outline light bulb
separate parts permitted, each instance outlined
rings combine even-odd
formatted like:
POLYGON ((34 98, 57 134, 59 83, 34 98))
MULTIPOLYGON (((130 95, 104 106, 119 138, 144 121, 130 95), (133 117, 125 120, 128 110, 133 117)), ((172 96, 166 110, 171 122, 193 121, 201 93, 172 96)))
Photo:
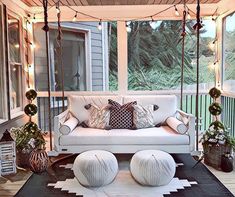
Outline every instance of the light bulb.
POLYGON ((71 20, 74 22, 78 21, 77 20, 77 11, 76 14, 75 14, 73 19, 71 20))
POLYGON ((151 21, 149 23, 152 29, 155 29, 155 23, 153 17, 151 15, 151 21))
POLYGON ((131 31, 131 27, 129 27, 129 26, 126 22, 126 30, 129 34, 131 31))
POLYGON ((209 64, 209 68, 212 70, 215 70, 217 67, 217 62, 218 64, 217 60, 216 62, 209 64))
POLYGON ((21 46, 19 44, 15 44, 14 46, 15 48, 19 48, 21 46))
POLYGON ((36 18, 35 13, 32 20, 32 23, 36 23, 36 18))
POLYGON ((99 29, 97 30, 100 30, 101 32, 102 28, 101 20, 100 20, 97 28, 99 29))
POLYGON ((36 47, 37 46, 33 43, 30 44, 30 45, 32 49, 35 49, 36 47))
POLYGON ((187 19, 190 20, 191 18, 190 12, 187 12, 187 19))
POLYGON ((60 11, 59 7, 56 7, 56 11, 58 15, 60 12, 60 11))
POLYGON ((213 52, 215 48, 215 43, 213 42, 212 41, 209 45, 209 47, 213 52))
POLYGON ((175 8, 175 14, 176 16, 180 16, 180 15, 176 6, 174 6, 175 8))

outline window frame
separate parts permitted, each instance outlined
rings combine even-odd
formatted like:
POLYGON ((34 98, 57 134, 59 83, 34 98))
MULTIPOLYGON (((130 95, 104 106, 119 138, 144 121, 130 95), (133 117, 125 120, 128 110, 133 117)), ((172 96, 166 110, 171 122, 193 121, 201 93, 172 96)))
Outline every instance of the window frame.
POLYGON ((7 92, 7 78, 5 74, 6 73, 6 69, 5 62, 6 64, 5 57, 6 59, 5 55, 4 50, 5 52, 5 44, 4 40, 5 36, 4 19, 4 12, 3 5, 0 1, 0 16, 1 14, 0 20, 1 18, 0 23, 2 28, 0 34, 0 43, 2 47, 0 49, 2 50, 0 54, 0 56, 2 63, 2 69, 1 67, 2 73, 0 71, 0 77, 3 79, 1 79, 3 82, 3 87, 0 87, 3 94, 2 94, 4 98, 3 97, 3 102, 1 103, 0 104, 2 108, 3 117, 1 118, 0 119, 0 124, 4 123, 4 122, 8 121, 8 115, 7 99, 8 101, 7 92))
POLYGON ((222 19, 222 40, 221 38, 222 43, 221 48, 222 60, 220 77, 221 77, 221 88, 223 92, 223 94, 226 93, 230 95, 231 94, 235 95, 235 92, 230 91, 226 90, 224 90, 225 73, 225 41, 224 43, 225 36, 226 20, 226 18, 233 15, 234 13, 235 15, 235 10, 234 10, 229 13, 230 14, 225 15, 222 19))
POLYGON ((7 31, 7 35, 4 36, 7 38, 7 42, 8 60, 8 68, 9 86, 9 102, 11 102, 11 96, 12 98, 11 91, 11 66, 14 65, 20 66, 21 67, 20 71, 21 69, 20 76, 21 74, 20 85, 21 89, 20 90, 20 106, 16 108, 12 109, 11 108, 7 109, 10 111, 10 119, 12 119, 24 114, 23 109, 24 101, 23 96, 26 89, 24 81, 25 81, 24 70, 24 50, 23 43, 24 45, 23 39, 24 41, 23 34, 23 21, 22 17, 18 15, 14 12, 8 9, 7 10, 6 15, 7 25, 6 27, 7 31), (19 22, 19 32, 20 58, 20 62, 12 62, 10 59, 9 48, 9 44, 8 25, 8 16, 10 16, 16 18, 19 22))
MULTIPOLYGON (((86 78, 86 91, 92 91, 92 71, 91 67, 92 63, 91 52, 91 31, 90 29, 74 27, 67 25, 61 24, 61 29, 65 31, 76 32, 80 33, 84 33, 85 35, 85 60, 86 78)), ((56 30, 58 27, 58 26, 53 24, 49 24, 50 29, 56 30)), ((49 42, 50 44, 50 35, 48 40, 49 42)), ((53 67, 51 66, 50 66, 51 68, 53 67)))

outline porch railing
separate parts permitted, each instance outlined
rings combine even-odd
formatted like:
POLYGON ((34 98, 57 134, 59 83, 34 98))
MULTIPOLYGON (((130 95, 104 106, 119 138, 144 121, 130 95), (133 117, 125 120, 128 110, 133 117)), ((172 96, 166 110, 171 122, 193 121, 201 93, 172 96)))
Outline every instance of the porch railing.
MULTIPOLYGON (((208 109, 209 106, 212 101, 209 95, 205 92, 204 93, 200 93, 199 98, 199 114, 200 120, 199 118, 200 125, 198 130, 203 131, 208 128, 209 125, 212 120, 212 117, 209 112, 208 109)), ((48 122, 49 118, 48 113, 48 101, 47 94, 45 93, 39 93, 37 102, 39 110, 38 115, 38 119, 39 127, 44 131, 48 131, 48 122)), ((62 97, 57 93, 52 93, 51 101, 52 127, 52 131, 54 128, 54 117, 62 112, 62 97)), ((185 92, 183 99, 183 110, 188 113, 193 113, 191 114, 195 115, 195 106, 196 94, 191 92, 185 92)), ((180 106, 180 92, 178 91, 172 91, 170 94, 174 94, 178 97, 178 109, 180 106)), ((65 104, 67 110, 67 97, 65 97, 65 104)), ((160 94, 158 93, 160 92, 154 93, 156 92, 151 92, 148 94, 160 94)), ((159 93, 162 94, 169 94, 169 93, 164 92, 159 93)), ((138 92, 140 93, 132 93, 134 94, 144 94, 140 92, 138 92)), ((72 93, 70 93, 65 94, 68 95, 72 93)), ((109 93, 105 93, 109 95, 111 94, 109 93)), ((91 93, 94 94, 99 94, 97 93, 91 93)))
POLYGON ((231 136, 235 137, 235 94, 231 94, 223 93, 222 98, 221 96, 221 101, 223 108, 223 112, 221 117, 224 124, 228 129, 228 130, 231 135, 231 136))

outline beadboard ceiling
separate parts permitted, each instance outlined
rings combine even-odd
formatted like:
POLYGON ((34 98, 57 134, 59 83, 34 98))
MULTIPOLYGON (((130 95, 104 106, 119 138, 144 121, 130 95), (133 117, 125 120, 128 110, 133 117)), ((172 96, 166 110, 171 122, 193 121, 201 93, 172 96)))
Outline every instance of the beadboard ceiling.
MULTIPOLYGON (((61 4, 61 5, 74 6, 94 6, 117 5, 157 5, 162 4, 160 5, 169 4, 175 4, 182 3, 185 1, 183 0, 60 0, 61 4)), ((42 1, 44 0, 20 0, 23 2, 27 5, 31 7, 36 6, 42 6, 42 1)), ((217 3, 221 0, 201 0, 199 1, 203 4, 210 4, 217 3)), ((198 1, 196 0, 186 0, 186 3, 189 4, 194 4, 198 1)), ((54 5, 57 0, 48 0, 48 2, 50 6, 54 5)))

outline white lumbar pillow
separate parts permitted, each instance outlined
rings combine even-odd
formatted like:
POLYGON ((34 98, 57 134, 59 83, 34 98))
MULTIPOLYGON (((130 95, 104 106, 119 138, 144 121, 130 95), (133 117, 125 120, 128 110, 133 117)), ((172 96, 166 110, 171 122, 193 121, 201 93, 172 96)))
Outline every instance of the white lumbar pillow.
POLYGON ((60 126, 59 130, 62 135, 67 135, 73 131, 75 127, 79 124, 79 120, 70 114, 69 118, 60 126))
POLYGON ((167 125, 173 129, 178 133, 181 134, 185 134, 188 130, 188 129, 187 125, 186 125, 182 122, 176 118, 174 117, 168 117, 166 121, 167 125))

